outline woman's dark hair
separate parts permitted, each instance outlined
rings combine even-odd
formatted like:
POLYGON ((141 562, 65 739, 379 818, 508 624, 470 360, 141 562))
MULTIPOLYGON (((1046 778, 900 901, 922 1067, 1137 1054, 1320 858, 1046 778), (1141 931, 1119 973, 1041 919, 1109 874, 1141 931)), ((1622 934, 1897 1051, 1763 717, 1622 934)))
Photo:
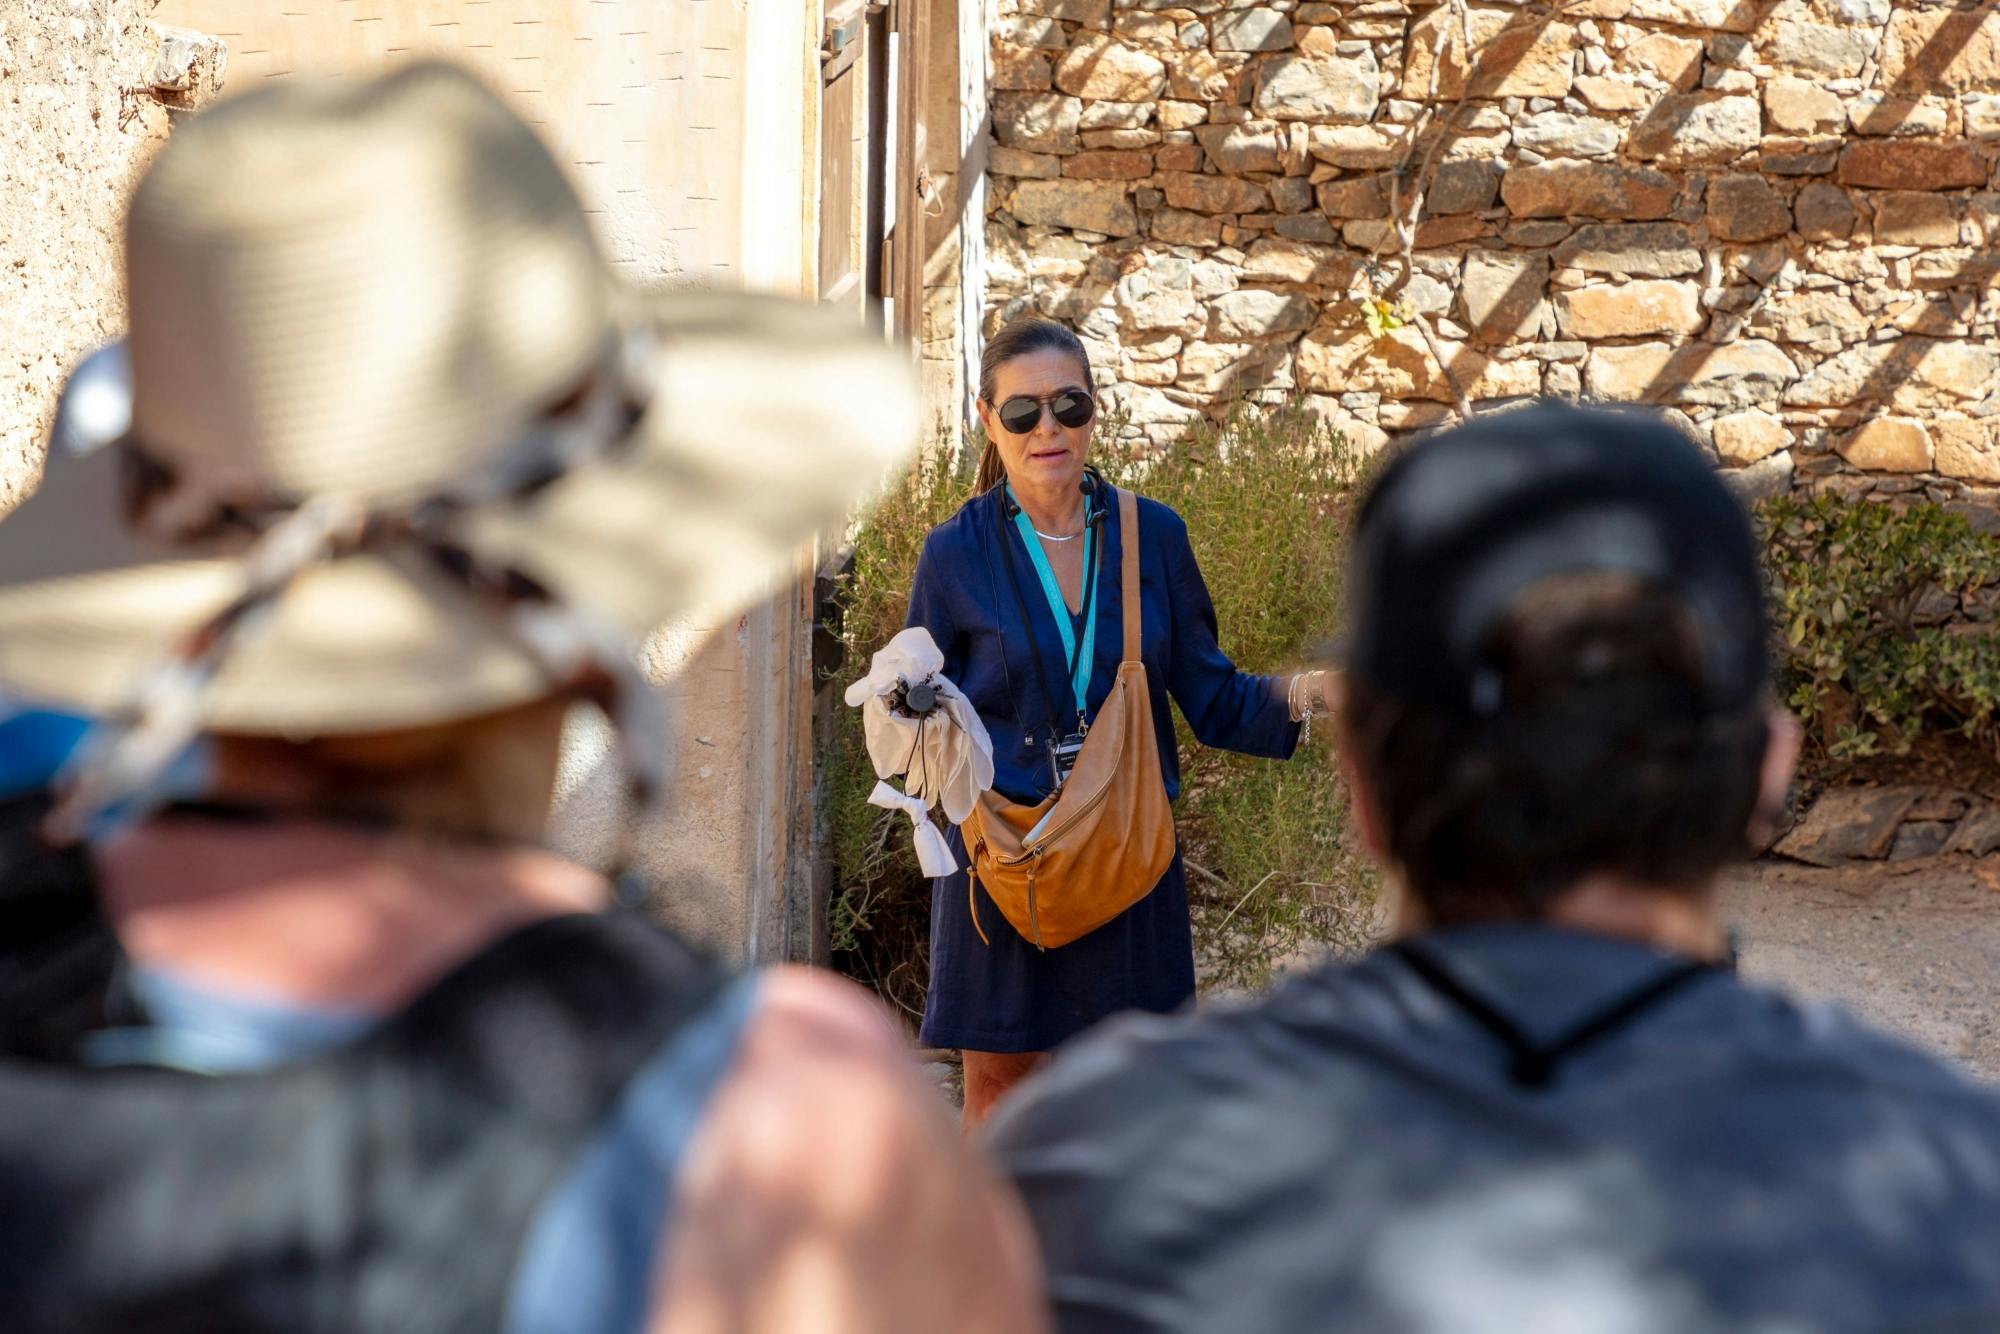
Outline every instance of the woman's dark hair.
POLYGON ((1626 575, 1597 573, 1550 578, 1522 595, 1488 639, 1483 659, 1499 684, 1497 703, 1483 719, 1447 716, 1350 676, 1345 714, 1352 758, 1373 791, 1389 853, 1435 924, 1537 916, 1554 896, 1592 875, 1605 874, 1661 889, 1693 891, 1747 852, 1746 833, 1756 806, 1768 730, 1761 702, 1721 717, 1702 703, 1702 643, 1681 602, 1626 575))
MULTIPOLYGON (((1075 357, 1082 372, 1084 387, 1090 387, 1092 378, 1089 359, 1081 340, 1069 327, 1055 320, 1037 316, 1027 316, 1009 322, 986 341, 980 361, 979 396, 993 406, 1000 367, 1022 356, 1048 350, 1063 352, 1075 357)), ((997 448, 989 438, 983 449, 975 486, 976 493, 988 491, 1004 480, 1004 468, 997 448)))

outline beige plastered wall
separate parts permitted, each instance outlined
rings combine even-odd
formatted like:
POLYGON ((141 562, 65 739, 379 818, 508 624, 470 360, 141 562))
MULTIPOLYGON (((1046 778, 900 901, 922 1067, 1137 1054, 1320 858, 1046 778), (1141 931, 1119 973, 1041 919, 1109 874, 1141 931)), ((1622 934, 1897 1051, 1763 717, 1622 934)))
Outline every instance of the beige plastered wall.
MULTIPOLYGON (((132 95, 158 42, 146 21, 218 35, 229 49, 225 97, 279 78, 326 78, 432 55, 475 68, 543 130, 578 182, 613 268, 636 287, 710 285, 799 293, 813 290, 819 8, 815 0, 301 0, 284 6, 266 0, 3 0, 0 16, 0 390, 0 506, 16 481, 32 481, 61 373, 80 352, 123 327, 116 258, 119 210, 137 166, 166 132, 165 111, 132 95)), ((726 955, 745 960, 803 953, 786 907, 804 883, 809 806, 809 582, 790 581, 753 610, 662 627, 647 648, 648 665, 676 716, 676 778, 670 809, 639 838, 640 866, 655 881, 659 914, 726 955)), ((558 840, 588 859, 606 855, 620 807, 602 728, 581 717, 572 732, 558 813, 558 840)))

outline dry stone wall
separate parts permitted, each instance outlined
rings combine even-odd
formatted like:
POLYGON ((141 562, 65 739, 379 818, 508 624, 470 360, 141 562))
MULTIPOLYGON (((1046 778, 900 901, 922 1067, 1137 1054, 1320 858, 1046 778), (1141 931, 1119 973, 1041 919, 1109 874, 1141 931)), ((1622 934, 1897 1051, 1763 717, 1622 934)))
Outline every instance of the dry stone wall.
POLYGON ((1086 337, 1107 401, 1139 432, 1161 441, 1237 398, 1304 398, 1366 446, 1449 417, 1458 383, 1477 404, 1546 395, 1662 405, 1758 492, 1796 485, 1964 497, 2000 484, 2000 194, 2000 7, 1987 0, 1574 0, 1561 4, 1431 4, 1394 0, 1002 0, 994 30, 988 326, 1031 309, 1072 321, 1086 337), (1392 288, 1403 263, 1394 214, 1423 188, 1410 274, 1392 305, 1426 317, 1451 377, 1413 325, 1370 330, 1363 302, 1392 288))

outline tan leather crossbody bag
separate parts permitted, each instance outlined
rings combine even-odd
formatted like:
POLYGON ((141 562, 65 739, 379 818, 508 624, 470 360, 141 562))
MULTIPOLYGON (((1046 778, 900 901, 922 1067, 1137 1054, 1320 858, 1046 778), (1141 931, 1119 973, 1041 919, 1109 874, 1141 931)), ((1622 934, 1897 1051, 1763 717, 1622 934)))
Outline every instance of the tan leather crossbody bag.
POLYGON ((1116 681, 1085 738, 1068 779, 1055 794, 1032 806, 1013 803, 991 790, 984 793, 961 828, 970 857, 969 893, 973 922, 983 941, 988 939, 978 917, 977 890, 981 885, 1021 936, 1043 949, 1067 944, 1100 927, 1148 895, 1171 864, 1176 845, 1141 650, 1138 514, 1135 494, 1119 488, 1123 648, 1116 681))

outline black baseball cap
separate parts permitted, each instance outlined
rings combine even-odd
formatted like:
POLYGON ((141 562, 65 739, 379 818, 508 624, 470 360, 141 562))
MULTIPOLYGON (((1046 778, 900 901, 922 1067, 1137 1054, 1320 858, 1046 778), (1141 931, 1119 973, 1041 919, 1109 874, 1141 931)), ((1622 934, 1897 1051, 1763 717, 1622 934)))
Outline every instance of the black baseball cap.
POLYGON ((1462 716, 1480 716, 1498 707, 1497 677, 1482 660, 1492 631, 1520 594, 1552 575, 1623 571, 1650 583, 1682 603, 1700 637, 1704 661, 1703 704, 1720 714, 1752 703, 1762 695, 1770 675, 1761 569, 1748 516, 1697 446, 1650 413, 1547 404, 1478 418, 1419 442, 1387 466, 1363 504, 1352 539, 1349 567, 1349 632, 1342 647, 1346 670, 1386 693, 1462 716))

